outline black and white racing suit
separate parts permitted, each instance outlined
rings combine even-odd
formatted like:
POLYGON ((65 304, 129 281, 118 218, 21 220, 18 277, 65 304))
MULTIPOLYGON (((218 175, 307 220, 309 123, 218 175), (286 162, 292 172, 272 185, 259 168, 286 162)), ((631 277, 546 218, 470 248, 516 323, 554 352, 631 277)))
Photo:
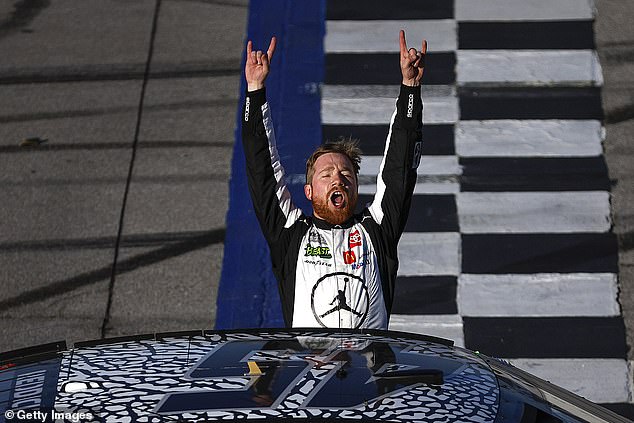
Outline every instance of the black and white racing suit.
POLYGON ((420 87, 402 86, 391 121, 383 158, 377 180, 377 191, 371 204, 342 225, 335 225, 305 214, 293 204, 285 182, 284 171, 278 155, 271 116, 264 89, 247 92, 242 122, 242 134, 249 188, 256 214, 270 249, 273 271, 278 281, 285 324, 290 327, 368 328, 387 329, 393 297, 398 265, 397 245, 407 220, 421 154, 422 106, 420 87))

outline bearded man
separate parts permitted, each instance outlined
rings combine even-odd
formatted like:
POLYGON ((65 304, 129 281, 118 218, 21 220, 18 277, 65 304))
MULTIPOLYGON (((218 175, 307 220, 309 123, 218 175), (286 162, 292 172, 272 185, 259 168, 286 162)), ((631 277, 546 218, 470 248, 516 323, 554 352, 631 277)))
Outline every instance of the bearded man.
POLYGON ((248 41, 245 71, 247 91, 242 122, 242 134, 249 188, 257 218, 270 248, 273 270, 278 282, 285 322, 288 327, 366 328, 387 329, 398 267, 397 246, 407 220, 421 153, 422 107, 420 83, 423 75, 427 43, 423 39, 421 51, 407 48, 404 31, 399 31, 400 66, 403 79, 389 131, 377 181, 377 190, 372 202, 359 213, 354 214, 358 196, 358 178, 361 153, 355 141, 345 140, 324 143, 307 160, 304 193, 313 206, 313 215, 309 216, 294 206, 284 180, 284 173, 276 147, 271 115, 265 94, 265 85, 277 40, 272 38, 267 52, 253 50, 252 42, 248 41))

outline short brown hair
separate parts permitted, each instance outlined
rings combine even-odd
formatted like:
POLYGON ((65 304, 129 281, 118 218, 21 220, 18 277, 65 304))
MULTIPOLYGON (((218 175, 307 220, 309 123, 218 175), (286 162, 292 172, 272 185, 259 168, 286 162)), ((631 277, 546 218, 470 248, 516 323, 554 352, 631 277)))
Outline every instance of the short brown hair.
POLYGON ((338 153, 347 156, 354 168, 355 174, 358 177, 360 166, 362 152, 359 146, 359 140, 357 139, 340 137, 339 139, 332 141, 327 141, 316 149, 307 160, 306 165, 306 184, 311 184, 314 173, 314 165, 317 159, 324 154, 333 153, 338 153))

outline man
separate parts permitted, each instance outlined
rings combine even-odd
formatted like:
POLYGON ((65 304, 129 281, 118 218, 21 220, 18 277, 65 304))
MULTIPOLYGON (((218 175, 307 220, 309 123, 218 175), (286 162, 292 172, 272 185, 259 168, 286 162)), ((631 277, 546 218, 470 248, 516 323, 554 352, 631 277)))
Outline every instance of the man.
POLYGON ((404 30, 399 32, 400 64, 403 80, 392 119, 377 183, 377 191, 372 203, 359 214, 354 214, 358 196, 358 180, 360 151, 353 141, 330 142, 319 147, 307 161, 305 195, 313 204, 313 216, 308 216, 294 206, 284 181, 284 172, 278 156, 270 111, 265 95, 265 85, 277 40, 272 38, 267 53, 253 50, 252 42, 248 41, 245 71, 247 91, 242 122, 242 133, 249 187, 256 214, 270 249, 274 274, 278 280, 285 322, 290 327, 369 328, 387 329, 398 265, 397 246, 408 216, 421 150, 422 110, 420 87, 427 44, 423 39, 421 51, 406 46, 404 30))

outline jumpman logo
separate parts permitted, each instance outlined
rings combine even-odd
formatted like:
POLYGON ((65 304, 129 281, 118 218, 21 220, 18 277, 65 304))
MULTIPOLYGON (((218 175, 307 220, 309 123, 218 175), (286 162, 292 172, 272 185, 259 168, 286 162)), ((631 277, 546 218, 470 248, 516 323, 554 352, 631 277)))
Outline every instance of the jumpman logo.
MULTIPOLYGON (((360 317, 362 316, 362 314, 352 309, 347 303, 346 295, 344 290, 338 290, 338 294, 336 296, 330 304, 331 305, 338 301, 337 305, 319 317, 322 318, 339 310, 343 310, 348 311, 360 317)), ((348 282, 348 280, 346 277, 345 281, 348 282)))
POLYGON ((311 294, 311 307, 314 318, 322 327, 341 327, 345 320, 347 325, 356 328, 361 327, 365 321, 369 310, 369 295, 365 282, 361 277, 343 272, 335 272, 321 277, 314 285, 311 294), (350 314, 345 318, 341 315, 342 310, 350 314), (334 298, 329 303, 329 298, 334 298))

